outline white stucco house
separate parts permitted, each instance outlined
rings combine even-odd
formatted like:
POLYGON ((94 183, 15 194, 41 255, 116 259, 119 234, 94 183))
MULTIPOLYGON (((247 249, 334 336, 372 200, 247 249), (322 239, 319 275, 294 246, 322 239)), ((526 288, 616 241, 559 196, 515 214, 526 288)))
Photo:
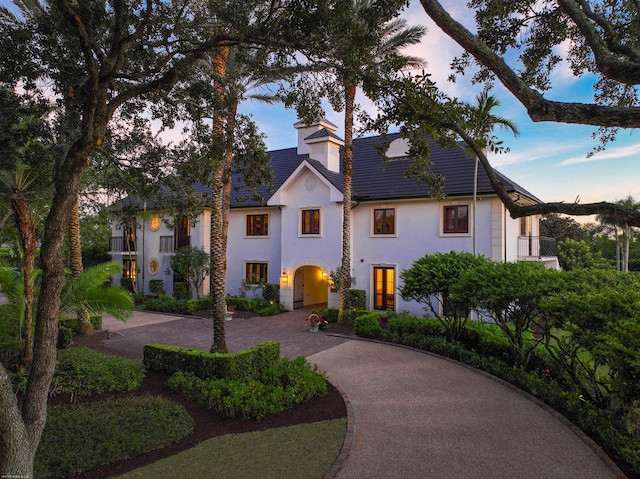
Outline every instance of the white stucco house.
MULTIPOLYGON (((473 201, 475 160, 462 149, 444 150, 432 144, 433 171, 446 178, 443 201, 431 199, 429 186, 405 175, 410 161, 406 155, 407 143, 397 135, 390 135, 392 142, 386 155, 391 159, 386 164, 373 146, 382 141, 379 136, 354 140, 352 215, 352 274, 356 282, 354 287, 366 291, 368 307, 373 310, 406 310, 422 314, 422 305, 403 301, 397 293, 401 272, 423 255, 435 252, 464 251, 477 253, 496 261, 539 261, 558 269, 555 240, 539 237, 539 217, 530 217, 513 220, 494 193, 484 172, 480 168, 477 180, 477 201, 473 201)), ((338 127, 325 120, 309 126, 297 122, 298 142, 296 147, 270 152, 274 174, 272 192, 263 191, 266 203, 237 200, 247 194, 240 189, 232 201, 229 223, 227 293, 237 294, 243 279, 255 277, 280 286, 281 301, 288 310, 315 304, 337 305, 337 294, 331 292, 330 273, 341 264, 343 182, 340 152, 343 142, 335 133, 338 127)), ((123 262, 124 276, 136 279, 140 290, 149 293, 149 280, 161 279, 168 294, 172 293, 173 284, 170 257, 177 248, 188 244, 209 250, 210 211, 206 211, 197 218, 181 218, 172 231, 163 221, 163 212, 147 208, 146 216, 141 213, 131 225, 114 224, 111 241, 112 260, 123 262)), ((521 204, 539 203, 536 197, 502 175, 506 190, 521 204)), ((206 281, 202 294, 209 294, 206 281)))

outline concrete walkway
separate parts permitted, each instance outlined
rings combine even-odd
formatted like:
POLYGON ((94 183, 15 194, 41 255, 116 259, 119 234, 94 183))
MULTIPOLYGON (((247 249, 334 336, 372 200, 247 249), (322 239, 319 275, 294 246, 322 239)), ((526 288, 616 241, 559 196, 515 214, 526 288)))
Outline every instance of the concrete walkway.
MULTIPOLYGON (((341 390, 349 401, 353 428, 352 443, 347 442, 348 455, 336 464, 339 471, 332 476, 339 479, 411 478, 428 479, 462 478, 539 479, 605 479, 625 477, 615 467, 611 469, 595 450, 567 426, 566 421, 492 378, 443 358, 396 346, 332 336, 326 333, 310 333, 303 320, 308 311, 298 311, 267 318, 235 319, 226 323, 227 344, 232 352, 267 340, 280 341, 282 354, 289 357, 303 355, 326 371, 331 382, 341 390)), ((203 349, 209 349, 212 336, 212 321, 207 319, 181 318, 138 311, 125 325, 107 317, 103 327, 115 333, 100 342, 104 350, 140 359, 144 344, 159 342, 203 349)))

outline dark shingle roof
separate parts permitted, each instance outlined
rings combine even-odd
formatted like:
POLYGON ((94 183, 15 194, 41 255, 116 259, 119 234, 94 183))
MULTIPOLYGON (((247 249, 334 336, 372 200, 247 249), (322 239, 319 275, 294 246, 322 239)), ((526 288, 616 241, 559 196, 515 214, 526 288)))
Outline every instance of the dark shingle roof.
MULTIPOLYGON (((423 198, 430 195, 432 189, 424 183, 419 183, 415 177, 405 177, 411 161, 409 158, 396 159, 385 161, 378 153, 375 146, 383 141, 381 136, 374 136, 354 140, 353 153, 353 198, 360 201, 423 198)), ((448 197, 470 196, 473 192, 473 185, 475 158, 468 155, 463 148, 445 150, 430 140, 432 165, 432 172, 445 177, 444 194, 448 197)), ((296 147, 271 152, 272 166, 274 170, 273 191, 278 189, 301 162, 305 159, 337 189, 343 191, 343 174, 326 170, 319 161, 309 159, 307 155, 297 155, 296 147)), ((529 198, 535 202, 541 202, 536 197, 500 173, 497 173, 508 192, 518 193, 529 198)), ((480 165, 478 172, 478 184, 477 191, 479 195, 494 194, 487 176, 480 165)), ((238 207, 258 204, 255 202, 232 202, 232 206, 238 207)), ((389 134, 387 140, 392 141, 400 137, 400 134, 389 134)), ((264 188, 262 192, 266 200, 270 196, 264 188)), ((234 178, 235 184, 239 183, 239 178, 234 178)))
POLYGON ((339 140, 340 142, 344 142, 343 141, 339 136, 325 128, 323 128, 310 135, 303 139, 308 140, 326 138, 331 138, 339 140))
MULTIPOLYGON (((374 136, 354 140, 353 153, 353 186, 352 195, 354 199, 360 201, 404 199, 429 197, 431 190, 427 184, 418 182, 414 177, 405 177, 411 160, 407 158, 395 159, 385 162, 374 147, 383 141, 381 136, 374 136)), ((304 159, 337 189, 343 191, 343 174, 327 170, 320 162, 311 159, 306 155, 298 155, 296 147, 269 152, 274 175, 272 181, 273 187, 270 192, 266 186, 260 187, 257 192, 264 200, 256 200, 244 186, 239 175, 234 175, 231 207, 263 206, 269 198, 287 179, 304 159)), ((434 142, 430 141, 431 146, 432 172, 445 177, 444 194, 448 197, 470 196, 473 192, 473 182, 475 163, 475 158, 468 155, 463 148, 443 150, 434 142)), ((535 202, 542 202, 533 195, 500 173, 497 173, 507 192, 517 193, 535 202)), ((488 178, 483 169, 479 166, 477 190, 479 195, 494 194, 488 178)), ((197 192, 206 193, 210 191, 208 187, 198 183, 193 186, 197 192)), ((400 137, 400 134, 389 134, 387 140, 392 141, 400 137)), ((321 130, 310 136, 327 135, 321 130)), ((147 209, 153 209, 152 202, 147 202, 147 209)), ((132 204, 139 203, 133 199, 132 204)))

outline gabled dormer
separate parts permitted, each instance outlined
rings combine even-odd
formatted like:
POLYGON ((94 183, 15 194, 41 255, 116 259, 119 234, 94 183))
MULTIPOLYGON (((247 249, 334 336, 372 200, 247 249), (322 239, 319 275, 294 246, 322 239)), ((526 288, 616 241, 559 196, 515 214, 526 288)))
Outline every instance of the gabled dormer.
POLYGON ((293 125, 298 131, 298 138, 297 151, 298 155, 309 155, 310 158, 319 162, 328 170, 334 172, 340 172, 340 148, 344 145, 344 141, 334 133, 339 129, 336 125, 323 118, 307 126, 302 120, 293 125))

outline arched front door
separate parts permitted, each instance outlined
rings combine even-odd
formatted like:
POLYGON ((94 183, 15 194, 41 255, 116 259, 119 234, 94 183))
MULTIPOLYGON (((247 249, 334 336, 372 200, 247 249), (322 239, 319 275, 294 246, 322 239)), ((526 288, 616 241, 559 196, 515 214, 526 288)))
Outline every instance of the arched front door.
POLYGON ((328 290, 327 273, 317 266, 302 266, 295 270, 293 281, 293 303, 294 309, 300 308, 308 306, 327 303, 328 299, 328 290))

